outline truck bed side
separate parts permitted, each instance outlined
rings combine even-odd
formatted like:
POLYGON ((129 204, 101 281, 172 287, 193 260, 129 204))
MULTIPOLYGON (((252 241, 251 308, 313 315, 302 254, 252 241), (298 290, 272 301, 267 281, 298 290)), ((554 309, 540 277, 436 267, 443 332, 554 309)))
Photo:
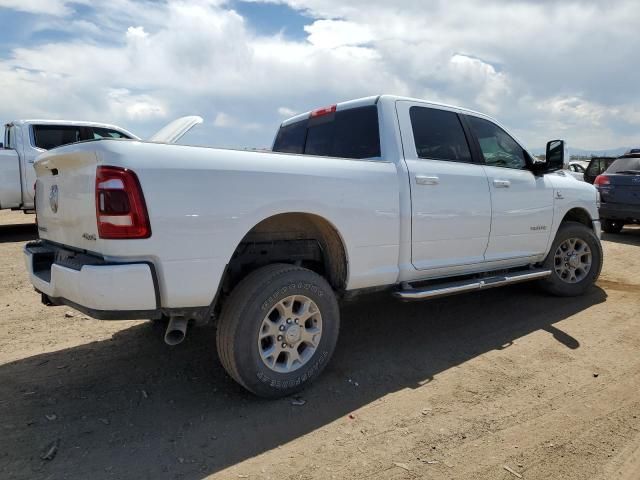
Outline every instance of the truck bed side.
POLYGON ((212 301, 225 268, 242 239, 257 224, 278 214, 299 213, 317 215, 333 226, 341 238, 348 262, 346 289, 353 289, 394 283, 398 277, 399 219, 397 167, 389 162, 316 157, 122 141, 98 141, 63 147, 45 155, 37 162, 39 227, 42 238, 71 247, 96 253, 113 262, 148 261, 155 265, 158 277, 162 308, 206 306, 212 301), (151 238, 132 240, 105 240, 97 236, 94 189, 95 170, 99 164, 130 168, 138 176, 147 206, 152 232, 151 238), (60 214, 53 213, 47 204, 49 192, 55 183, 58 190, 60 214), (66 205, 73 205, 73 215, 64 210, 66 205), (57 175, 51 175, 52 169, 57 169, 57 175))

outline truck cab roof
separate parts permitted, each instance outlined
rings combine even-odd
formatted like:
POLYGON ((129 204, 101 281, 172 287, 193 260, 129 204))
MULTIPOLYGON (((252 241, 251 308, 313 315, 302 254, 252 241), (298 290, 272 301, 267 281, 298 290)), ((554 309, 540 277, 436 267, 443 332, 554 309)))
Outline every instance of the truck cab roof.
MULTIPOLYGON (((410 97, 387 94, 382 94, 336 103, 335 106, 336 111, 382 103, 393 103, 399 101, 407 101, 414 102, 441 108, 450 109, 471 114, 477 116, 490 119, 497 123, 497 121, 488 115, 470 109, 449 104, 410 97)), ((282 122, 281 126, 286 126, 309 117, 315 110, 304 112, 289 118, 282 122)))

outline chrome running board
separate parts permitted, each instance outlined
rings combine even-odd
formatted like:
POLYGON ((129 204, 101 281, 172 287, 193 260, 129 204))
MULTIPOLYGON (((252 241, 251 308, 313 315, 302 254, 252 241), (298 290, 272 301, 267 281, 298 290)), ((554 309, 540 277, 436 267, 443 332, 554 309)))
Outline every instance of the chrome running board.
POLYGON ((428 299, 456 294, 465 292, 491 288, 548 277, 552 272, 546 269, 535 269, 520 272, 516 272, 478 279, 471 279, 428 286, 423 288, 415 288, 408 284, 402 284, 407 287, 393 292, 392 295, 401 300, 408 301, 428 299))

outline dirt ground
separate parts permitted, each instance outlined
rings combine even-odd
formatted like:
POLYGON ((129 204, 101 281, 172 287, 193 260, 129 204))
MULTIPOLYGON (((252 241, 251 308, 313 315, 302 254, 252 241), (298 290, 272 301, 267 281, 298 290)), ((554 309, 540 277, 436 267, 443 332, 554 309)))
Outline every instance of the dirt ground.
POLYGON ((307 403, 293 406, 290 399, 265 402, 248 394, 226 376, 216 356, 213 328, 193 329, 181 345, 170 349, 162 342, 162 328, 144 321, 109 322, 90 319, 65 307, 44 307, 26 279, 21 251, 23 244, 37 235, 30 216, 0 211, 0 479, 41 479, 163 478, 197 480, 206 478, 291 479, 640 479, 640 228, 626 228, 622 234, 604 236, 605 262, 599 285, 583 298, 563 299, 546 296, 529 284, 413 304, 400 304, 383 294, 343 305, 343 326, 336 354, 322 377, 301 396, 307 403))

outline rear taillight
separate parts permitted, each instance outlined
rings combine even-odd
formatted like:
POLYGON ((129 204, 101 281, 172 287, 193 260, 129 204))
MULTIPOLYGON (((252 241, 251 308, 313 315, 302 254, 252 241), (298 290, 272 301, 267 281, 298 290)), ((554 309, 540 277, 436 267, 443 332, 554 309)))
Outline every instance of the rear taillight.
POLYGON ((608 176, 603 174, 598 176, 597 176, 594 181, 594 185, 597 186, 608 185, 610 184, 610 180, 608 176))
POLYGON ((99 166, 97 170, 95 191, 96 197, 96 204, 97 224, 99 237, 105 239, 133 239, 148 238, 152 235, 149 220, 142 190, 136 174, 132 171, 121 167, 105 166, 99 166))

